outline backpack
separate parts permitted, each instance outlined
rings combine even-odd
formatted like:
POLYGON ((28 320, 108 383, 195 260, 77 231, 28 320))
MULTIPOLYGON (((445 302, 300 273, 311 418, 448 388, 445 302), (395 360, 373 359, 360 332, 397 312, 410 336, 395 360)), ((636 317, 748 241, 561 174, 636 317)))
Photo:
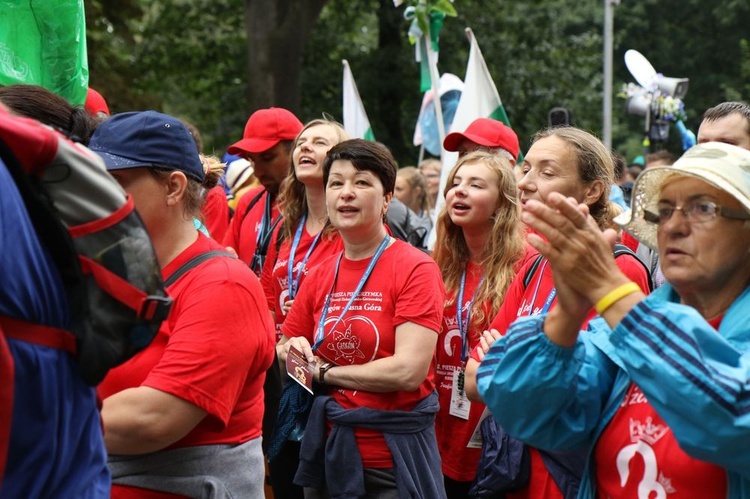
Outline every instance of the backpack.
POLYGON ((420 217, 410 209, 394 197, 391 200, 386 216, 386 223, 390 230, 393 236, 405 241, 411 245, 423 251, 427 252, 427 242, 428 236, 432 227, 432 222, 428 216, 420 217))
POLYGON ((70 321, 68 329, 75 339, 74 354, 84 380, 92 385, 98 384, 110 369, 126 361, 148 345, 171 309, 171 299, 167 296, 151 241, 131 199, 108 173, 99 157, 84 147, 70 142, 53 130, 29 119, 11 116, 0 110, 0 156, 7 166, 17 186, 41 243, 47 248, 60 274, 68 296, 70 321))
MULTIPOLYGON (((634 252, 628 247, 622 244, 618 243, 613 246, 613 255, 615 259, 623 255, 629 255, 636 259, 644 268, 646 271, 649 290, 653 291, 654 287, 652 280, 652 272, 649 266, 634 252)), ((533 276, 544 259, 544 258, 540 253, 529 268, 524 276, 524 289, 528 288, 529 285, 533 276)))

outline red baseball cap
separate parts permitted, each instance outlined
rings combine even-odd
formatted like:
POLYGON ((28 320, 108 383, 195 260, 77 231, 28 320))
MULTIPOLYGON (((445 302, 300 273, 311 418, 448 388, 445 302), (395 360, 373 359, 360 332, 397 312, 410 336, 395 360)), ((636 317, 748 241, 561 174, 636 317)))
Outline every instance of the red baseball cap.
POLYGON ((458 151, 459 144, 466 139, 485 147, 499 147, 504 149, 511 153, 517 159, 520 149, 519 140, 515 132, 509 127, 499 121, 488 118, 478 118, 469 125, 463 133, 455 132, 448 134, 445 138, 443 144, 445 149, 449 151, 458 151))
POLYGON ((98 112, 102 112, 109 116, 110 115, 110 111, 106 102, 102 95, 97 91, 90 87, 87 90, 87 96, 85 102, 84 107, 92 116, 96 116, 98 112))
POLYGON ((251 115, 247 122, 244 130, 243 139, 228 147, 228 153, 233 155, 244 156, 250 153, 261 153, 270 149, 275 146, 281 141, 295 139, 304 126, 295 115, 285 108, 271 108, 258 110, 251 115))

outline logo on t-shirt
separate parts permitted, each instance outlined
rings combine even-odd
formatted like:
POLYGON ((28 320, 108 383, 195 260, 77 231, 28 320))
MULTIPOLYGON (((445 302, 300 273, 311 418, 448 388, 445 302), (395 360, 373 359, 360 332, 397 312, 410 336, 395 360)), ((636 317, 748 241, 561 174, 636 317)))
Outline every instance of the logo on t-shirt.
POLYGON ((374 360, 377 352, 377 346, 379 342, 379 335, 377 329, 372 321, 366 317, 360 316, 354 316, 340 323, 335 330, 328 335, 327 339, 326 350, 330 353, 326 356, 330 358, 337 364, 362 364, 374 360), (359 335, 353 332, 352 327, 355 322, 360 322, 356 327, 362 335, 361 327, 365 326, 370 331, 376 340, 373 348, 366 348, 371 342, 363 342, 359 335))

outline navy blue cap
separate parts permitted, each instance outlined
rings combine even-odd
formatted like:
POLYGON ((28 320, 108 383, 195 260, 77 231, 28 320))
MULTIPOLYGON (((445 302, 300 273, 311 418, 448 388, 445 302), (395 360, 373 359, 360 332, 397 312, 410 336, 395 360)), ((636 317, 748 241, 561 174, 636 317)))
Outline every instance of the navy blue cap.
POLYGON ((205 174, 198 150, 193 138, 186 126, 178 119, 168 115, 154 111, 119 113, 107 119, 98 126, 91 139, 88 147, 101 156, 108 170, 117 170, 141 167, 149 167, 181 171, 200 182, 204 180, 205 174))

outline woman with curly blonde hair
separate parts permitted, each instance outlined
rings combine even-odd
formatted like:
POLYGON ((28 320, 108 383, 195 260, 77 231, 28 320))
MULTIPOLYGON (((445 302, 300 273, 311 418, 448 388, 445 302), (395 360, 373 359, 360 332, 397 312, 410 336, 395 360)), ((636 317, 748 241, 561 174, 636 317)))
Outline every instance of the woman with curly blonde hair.
POLYGON ((463 388, 464 369, 470 353, 477 345, 481 335, 499 309, 507 289, 529 251, 524 241, 516 182, 512 167, 507 159, 484 152, 474 152, 462 158, 450 172, 445 190, 446 203, 437 220, 438 232, 437 241, 433 255, 441 271, 447 293, 443 322, 437 345, 436 384, 440 400, 440 409, 436 421, 436 429, 446 490, 449 497, 466 497, 477 468, 481 449, 471 443, 484 409, 484 404, 468 401, 463 388))

